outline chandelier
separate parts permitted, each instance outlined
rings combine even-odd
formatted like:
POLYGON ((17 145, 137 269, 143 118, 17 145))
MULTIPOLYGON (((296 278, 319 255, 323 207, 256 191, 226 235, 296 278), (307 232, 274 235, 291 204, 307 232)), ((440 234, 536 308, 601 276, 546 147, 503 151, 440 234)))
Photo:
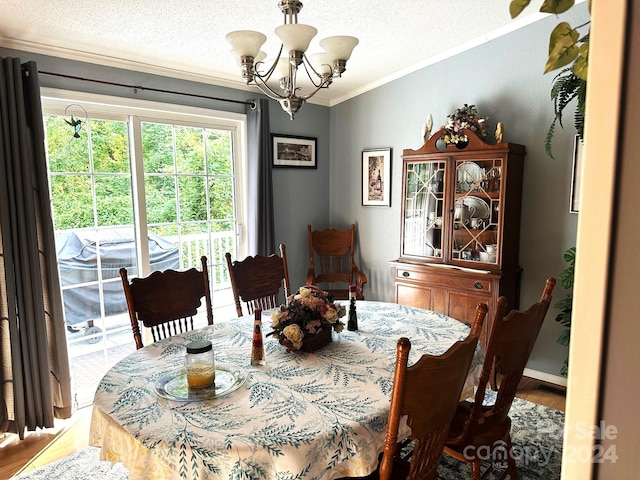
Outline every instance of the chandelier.
POLYGON ((299 0, 280 0, 278 5, 284 16, 284 24, 277 27, 275 32, 282 42, 277 57, 269 67, 263 61, 267 54, 259 49, 266 40, 266 36, 260 32, 245 30, 230 32, 225 37, 232 47, 232 55, 238 60, 241 67, 242 77, 248 85, 255 85, 267 96, 278 101, 293 121, 295 113, 303 106, 305 102, 323 88, 328 88, 334 78, 340 77, 346 69, 346 63, 358 42, 357 38, 349 36, 336 36, 325 38, 318 43, 326 52, 313 54, 308 57, 305 53, 312 39, 317 33, 317 29, 309 25, 298 24, 297 16, 303 5, 299 0), (304 95, 297 83, 298 70, 304 71, 312 84, 304 95), (278 81, 278 85, 268 83, 272 77, 278 81))

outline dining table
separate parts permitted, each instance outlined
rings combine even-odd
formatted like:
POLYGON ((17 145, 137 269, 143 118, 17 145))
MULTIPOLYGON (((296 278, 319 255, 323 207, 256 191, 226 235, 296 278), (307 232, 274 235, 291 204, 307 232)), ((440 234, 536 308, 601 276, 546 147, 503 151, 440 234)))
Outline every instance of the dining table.
MULTIPOLYGON (((408 364, 414 364, 423 354, 440 355, 469 333, 469 325, 440 313, 393 303, 359 300, 357 304, 358 331, 333 332, 332 342, 313 353, 289 351, 272 336, 266 336, 270 331, 270 310, 262 312, 266 365, 250 366, 254 325, 253 316, 215 320, 214 324, 152 343, 134 352, 114 365, 103 377, 94 396, 89 443, 101 448, 100 459, 123 463, 130 473, 130 479, 327 479, 366 476, 376 469, 383 446, 391 397, 397 342, 400 337, 408 337, 412 345, 408 364), (216 384, 208 389, 184 389, 185 345, 196 340, 212 341, 216 363, 216 384)), ((464 397, 470 393, 484 358, 479 346, 469 372, 464 397)), ((405 423, 400 438, 410 433, 405 423)))

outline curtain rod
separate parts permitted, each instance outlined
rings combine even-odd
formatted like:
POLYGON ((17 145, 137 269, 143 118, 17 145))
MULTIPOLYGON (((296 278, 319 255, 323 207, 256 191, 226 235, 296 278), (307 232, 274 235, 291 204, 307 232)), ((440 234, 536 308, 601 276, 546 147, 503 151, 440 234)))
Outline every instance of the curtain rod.
POLYGON ((43 71, 38 71, 39 74, 46 75, 55 76, 64 78, 84 81, 108 85, 133 89, 134 91, 139 90, 145 90, 155 92, 180 95, 218 101, 249 105, 253 108, 255 108, 255 103, 245 101, 195 94, 175 91, 150 87, 145 87, 141 85, 134 85, 87 78, 58 73, 43 71))

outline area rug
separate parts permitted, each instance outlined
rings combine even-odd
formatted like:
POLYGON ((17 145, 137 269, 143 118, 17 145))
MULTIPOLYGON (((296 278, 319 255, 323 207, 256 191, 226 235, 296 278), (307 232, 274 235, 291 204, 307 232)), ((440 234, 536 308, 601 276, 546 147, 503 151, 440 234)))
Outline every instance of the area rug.
MULTIPOLYGON (((564 413, 516 398, 510 413, 512 420, 512 439, 520 480, 560 480, 560 473, 564 419, 564 413)), ((79 452, 13 478, 17 480, 47 480, 51 479, 62 480, 129 480, 129 471, 120 463, 113 464, 99 459, 99 448, 89 447, 79 452)), ((470 468, 465 464, 443 456, 438 474, 445 480, 458 480, 470 477, 470 468)), ((496 478, 489 475, 489 479, 496 478)))
POLYGON ((113 463, 99 460, 100 449, 96 447, 88 447, 88 448, 38 468, 11 478, 18 480, 109 480, 129 480, 129 473, 122 463, 113 463))
MULTIPOLYGON (((564 413, 559 411, 517 398, 515 398, 510 413, 512 421, 511 433, 514 455, 518 471, 519 480, 555 480, 560 479, 564 421, 564 413)), ((445 480, 458 480, 466 478, 471 478, 470 467, 464 463, 443 455, 438 473, 445 480)), ((500 472, 485 477, 490 480, 499 478, 500 472)))

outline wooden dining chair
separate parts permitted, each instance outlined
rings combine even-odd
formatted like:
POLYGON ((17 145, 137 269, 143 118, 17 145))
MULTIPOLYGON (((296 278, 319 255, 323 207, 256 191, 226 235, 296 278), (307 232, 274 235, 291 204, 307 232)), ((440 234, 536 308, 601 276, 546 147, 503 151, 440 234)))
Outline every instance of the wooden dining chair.
POLYGON ((317 285, 331 294, 334 299, 348 299, 348 285, 356 285, 357 299, 364 299, 363 290, 368 278, 358 267, 355 261, 355 224, 351 224, 350 229, 339 230, 337 229, 313 230, 309 223, 308 228, 309 256, 309 265, 306 277, 306 283, 316 285, 320 283, 325 285, 317 285))
POLYGON ((483 462, 487 457, 486 452, 493 453, 495 447, 500 447, 498 460, 504 460, 506 452, 507 467, 498 478, 502 479, 508 476, 513 480, 518 478, 516 464, 511 452, 512 448, 510 432, 511 420, 508 414, 528 360, 550 304, 556 280, 550 277, 546 281, 541 299, 525 311, 512 310, 505 316, 507 300, 504 296, 499 298, 476 394, 473 401, 460 401, 450 427, 444 450, 445 454, 471 464, 472 479, 479 480, 489 474, 497 465, 493 462, 483 462), (492 376, 497 390, 496 400, 493 405, 483 405, 488 385, 492 376), (483 455, 476 455, 476 451, 481 448, 483 455), (482 473, 483 464, 486 468, 482 473))
POLYGON ((487 304, 479 304, 471 331, 465 340, 457 342, 442 355, 436 356, 425 354, 413 366, 407 366, 411 344, 408 338, 402 338, 398 341, 393 385, 389 417, 382 456, 378 471, 371 478, 378 478, 382 480, 416 478, 428 480, 437 478, 437 470, 451 421, 455 412, 478 342, 480 330, 488 309, 487 304), (413 441, 413 449, 409 459, 403 458, 398 440, 398 430, 401 418, 406 415, 411 432, 408 438, 413 441))
POLYGON ((151 330, 154 342, 194 328, 194 318, 202 304, 202 298, 205 298, 207 322, 211 326, 213 322, 212 305, 206 256, 201 256, 201 272, 194 268, 184 271, 169 270, 152 272, 149 276, 142 278, 133 278, 129 283, 127 270, 123 267, 119 271, 123 286, 136 348, 140 350, 143 346, 140 328, 140 323, 151 330))
POLYGON ((274 308, 284 303, 290 294, 290 287, 286 255, 286 248, 284 244, 279 244, 280 256, 273 254, 269 256, 249 256, 241 261, 232 261, 230 253, 225 254, 228 270, 233 292, 237 315, 243 316, 241 300, 245 303, 249 315, 253 313, 256 308, 267 309, 274 308), (280 295, 282 288, 284 297, 280 295))

